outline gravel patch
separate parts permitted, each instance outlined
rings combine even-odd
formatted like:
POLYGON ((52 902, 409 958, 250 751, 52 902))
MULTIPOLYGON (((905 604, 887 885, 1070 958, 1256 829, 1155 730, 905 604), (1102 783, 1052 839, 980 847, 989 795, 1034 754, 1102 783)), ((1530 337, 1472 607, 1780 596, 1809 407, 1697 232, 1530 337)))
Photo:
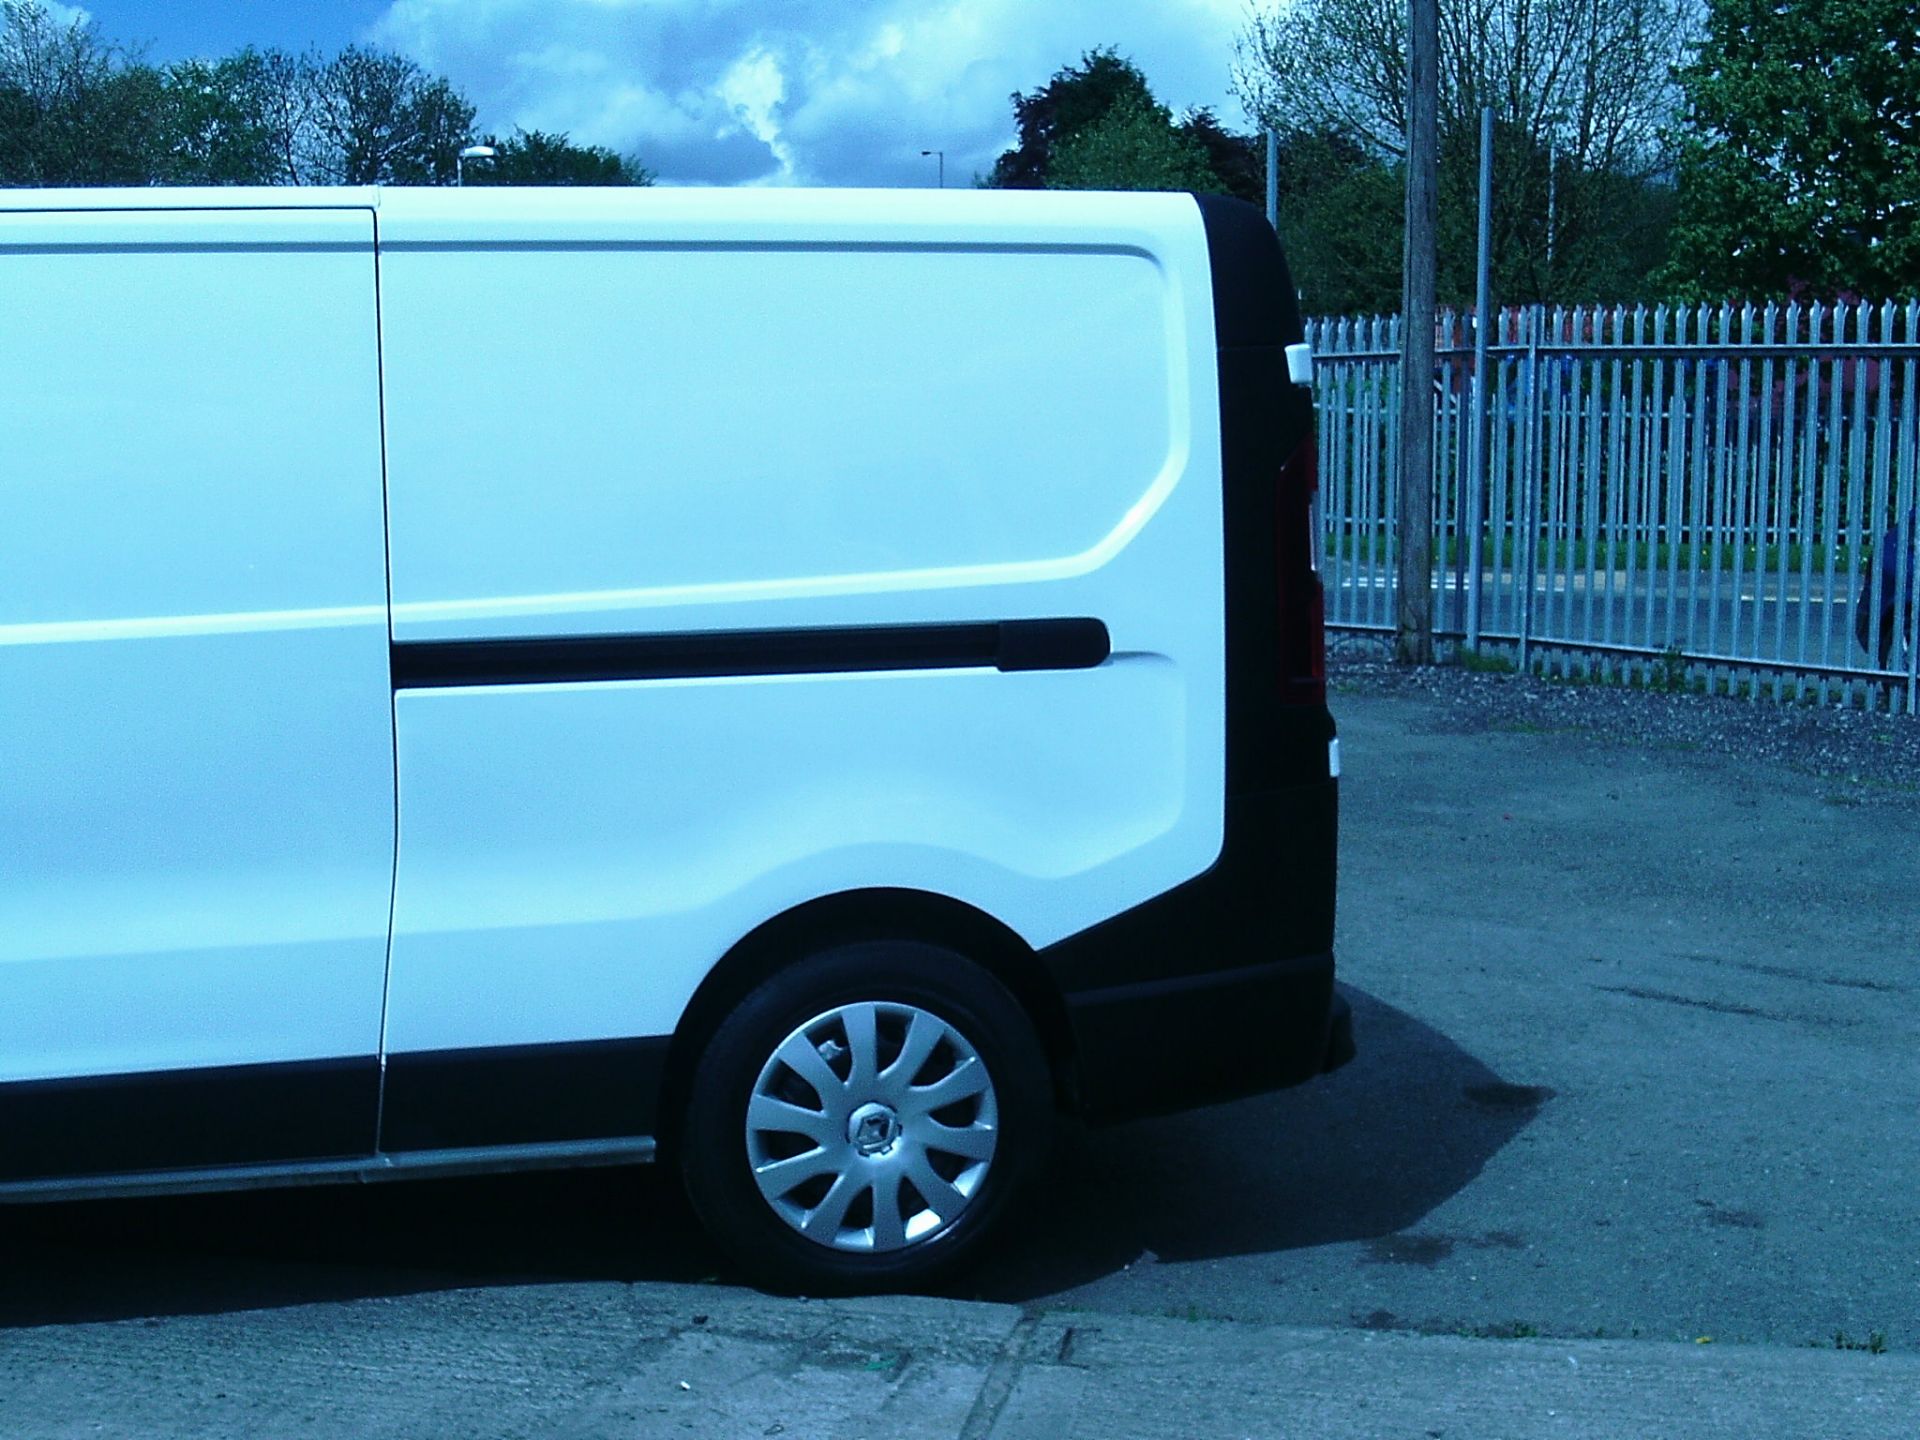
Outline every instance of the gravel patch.
POLYGON ((1423 728, 1442 733, 1564 733, 1588 737, 1596 746, 1694 756, 1707 764, 1779 767, 1818 779, 1830 804, 1920 808, 1920 717, 1677 693, 1515 674, 1476 672, 1458 666, 1404 667, 1391 661, 1384 646, 1369 639, 1330 637, 1328 671, 1335 713, 1340 693, 1403 696, 1431 702, 1423 728))

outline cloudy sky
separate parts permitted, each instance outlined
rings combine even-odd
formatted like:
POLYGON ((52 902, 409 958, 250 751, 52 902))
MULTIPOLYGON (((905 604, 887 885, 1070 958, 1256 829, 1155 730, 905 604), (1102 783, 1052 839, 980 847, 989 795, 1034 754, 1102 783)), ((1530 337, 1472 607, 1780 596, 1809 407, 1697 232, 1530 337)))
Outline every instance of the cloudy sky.
POLYGON ((332 50, 355 40, 393 48, 450 77, 477 104, 482 128, 562 130, 578 140, 631 150, 667 182, 880 185, 931 184, 936 163, 919 152, 945 150, 949 184, 968 184, 1013 138, 1009 93, 1034 88, 1093 45, 1113 44, 1141 65, 1162 101, 1177 109, 1206 104, 1235 126, 1246 120, 1228 93, 1232 42, 1246 15, 1246 0, 87 0, 86 6, 107 38, 144 44, 153 60, 226 53, 247 43, 332 50))

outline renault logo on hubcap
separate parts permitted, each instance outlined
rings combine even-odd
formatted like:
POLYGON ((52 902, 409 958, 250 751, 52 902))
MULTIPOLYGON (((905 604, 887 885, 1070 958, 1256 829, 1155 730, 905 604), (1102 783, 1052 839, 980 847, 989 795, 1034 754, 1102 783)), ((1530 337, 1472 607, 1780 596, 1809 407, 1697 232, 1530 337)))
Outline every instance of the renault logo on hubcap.
POLYGON ((892 1108, 876 1103, 869 1103, 853 1111, 848 1124, 848 1140, 862 1156, 873 1156, 881 1154, 892 1148, 902 1132, 900 1122, 892 1108))

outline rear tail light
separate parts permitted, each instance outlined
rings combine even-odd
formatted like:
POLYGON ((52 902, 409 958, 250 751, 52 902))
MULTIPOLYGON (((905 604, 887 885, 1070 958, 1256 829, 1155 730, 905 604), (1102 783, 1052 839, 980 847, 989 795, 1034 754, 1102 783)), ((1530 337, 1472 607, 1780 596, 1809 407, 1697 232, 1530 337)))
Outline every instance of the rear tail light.
POLYGON ((1317 448, 1311 431, 1281 468, 1277 483, 1277 535, 1278 679, 1282 703, 1315 706, 1325 703, 1325 640, 1324 595, 1318 570, 1319 540, 1314 521, 1318 483, 1317 448))

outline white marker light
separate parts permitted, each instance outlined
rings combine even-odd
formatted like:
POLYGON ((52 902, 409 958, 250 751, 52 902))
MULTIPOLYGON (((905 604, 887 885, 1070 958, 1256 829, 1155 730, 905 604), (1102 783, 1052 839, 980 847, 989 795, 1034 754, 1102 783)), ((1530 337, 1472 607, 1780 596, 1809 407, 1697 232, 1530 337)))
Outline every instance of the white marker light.
POLYGON ((1314 358, 1310 345, 1302 341, 1284 347, 1290 381, 1297 386, 1308 387, 1312 385, 1314 370, 1314 358))

